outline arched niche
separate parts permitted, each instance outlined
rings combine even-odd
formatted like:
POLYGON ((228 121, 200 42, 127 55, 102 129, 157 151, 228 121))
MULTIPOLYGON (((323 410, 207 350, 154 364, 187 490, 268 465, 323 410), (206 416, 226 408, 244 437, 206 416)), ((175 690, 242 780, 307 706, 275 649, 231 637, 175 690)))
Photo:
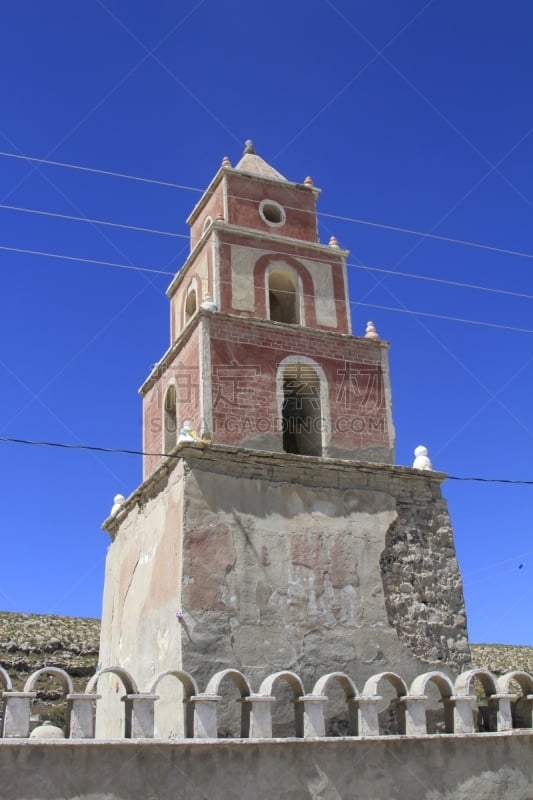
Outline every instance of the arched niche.
POLYGON ((177 443, 177 406, 176 388, 174 384, 170 384, 167 388, 164 398, 163 423, 163 450, 165 454, 170 453, 177 443))

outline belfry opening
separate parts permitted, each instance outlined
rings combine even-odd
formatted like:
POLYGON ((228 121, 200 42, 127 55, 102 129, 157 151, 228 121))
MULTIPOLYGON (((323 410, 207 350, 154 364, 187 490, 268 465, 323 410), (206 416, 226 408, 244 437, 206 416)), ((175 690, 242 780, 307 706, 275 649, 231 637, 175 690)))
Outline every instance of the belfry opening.
POLYGON ((297 280, 293 275, 286 271, 280 270, 273 270, 269 275, 268 285, 269 315, 271 321, 299 325, 300 321, 299 297, 297 280))
POLYGON ((282 415, 283 450, 288 453, 317 456, 322 456, 322 433, 324 424, 320 394, 320 377, 314 369, 306 364, 296 363, 286 367, 283 372, 283 392, 282 415))

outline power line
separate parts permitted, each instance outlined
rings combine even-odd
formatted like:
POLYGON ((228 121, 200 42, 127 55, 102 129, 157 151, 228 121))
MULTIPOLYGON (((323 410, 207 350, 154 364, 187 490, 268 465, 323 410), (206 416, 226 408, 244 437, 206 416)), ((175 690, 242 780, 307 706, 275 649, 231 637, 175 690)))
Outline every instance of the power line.
POLYGON ((533 253, 524 252, 466 240, 440 235, 415 230, 362 219, 329 214, 324 212, 318 212, 319 216, 333 219, 377 228, 397 232, 418 236, 423 238, 441 241, 449 243, 481 249, 501 254, 533 259, 533 253))
POLYGON ((533 299, 533 295, 529 294, 505 289, 489 287, 481 285, 468 283, 413 273, 402 272, 392 269, 373 267, 351 263, 347 263, 346 266, 352 268, 406 278, 436 283, 455 287, 481 291, 509 296, 525 299, 533 299))
POLYGON ((21 248, 4 246, 0 245, 0 251, 13 252, 23 254, 47 257, 70 261, 94 264, 138 272, 143 272, 159 274, 170 276, 174 276, 175 273, 143 267, 139 267, 132 265, 128 265, 116 262, 111 262, 81 257, 41 251, 37 251, 21 248))
MULTIPOLYGON (((347 268, 405 278, 441 284, 459 288, 481 291, 529 300, 533 300, 533 295, 526 293, 505 289, 485 286, 480 284, 473 284, 436 277, 355 263, 346 262, 347 268)), ((108 226, 184 239, 190 239, 189 235, 112 222, 21 207, 10 206, 0 203, 0 208, 88 223, 108 226)), ((0 246, 0 250, 78 261, 98 264, 142 272, 166 274, 173 277, 177 272, 160 271, 152 268, 121 264, 116 262, 107 262, 46 252, 36 251, 6 246, 0 246)), ((307 257, 307 260, 323 263, 323 259, 319 258, 307 257)), ((263 248, 250 245, 248 249, 263 252, 263 248)), ((280 252, 280 256, 292 254, 280 252)))
POLYGON ((79 165, 23 155, 8 152, 0 151, 0 156, 53 166, 71 169, 84 172, 120 178, 150 184, 201 193, 205 190, 198 188, 166 181, 143 177, 79 165))
MULTIPOLYGON (((401 227, 359 218, 333 214, 318 211, 317 216, 329 219, 372 227, 393 232, 417 236, 423 238, 469 247, 511 256, 525 258, 533 260, 533 253, 525 252, 447 236, 430 233, 414 229, 401 227)), ((12 153, 0 151, 1 156, 96 174, 124 179, 203 194, 206 190, 201 188, 129 174, 95 168, 12 153)), ((249 198, 232 195, 232 199, 238 199, 253 202, 259 202, 249 198)), ((285 206, 291 210, 298 210, 301 214, 305 210, 285 206)), ((306 213, 316 213, 310 211, 306 213)))
POLYGON ((493 328, 515 332, 533 334, 533 329, 528 329, 488 322, 444 315, 404 308, 393 307, 354 301, 350 301, 350 305, 408 314, 416 316, 420 316, 444 320, 447 321, 456 322, 493 328))
MULTIPOLYGON (((21 444, 35 446, 59 448, 69 450, 92 451, 113 454, 120 454, 153 457, 175 459, 181 459, 180 453, 170 453, 148 452, 134 449, 118 448, 113 448, 101 446, 82 444, 75 444, 62 442, 41 440, 33 440, 21 438, 7 437, 1 436, 0 442, 14 444, 21 444)), ((446 475, 447 480, 475 482, 533 486, 533 480, 520 480, 500 478, 492 478, 465 476, 458 476, 446 475)), ((359 466, 360 471, 371 473, 371 469, 367 467, 359 466)))
MULTIPOLYGON (((372 308, 382 310, 409 314, 415 316, 420 316, 473 325, 520 333, 533 334, 533 329, 528 329, 495 323, 456 317, 417 310, 372 304, 355 301, 349 301, 349 306, 372 308)), ((4 246, 0 245, 0 251, 54 258, 74 262, 86 263, 133 271, 164 275, 174 277, 175 273, 156 269, 100 260, 34 250, 4 246)), ((359 265, 349 265, 366 269, 373 269, 359 265)), ((221 284, 231 283, 228 281, 221 281, 221 284)), ((302 295, 307 298, 312 295, 302 295)), ((278 290, 282 293, 287 290, 278 290)))
POLYGON ((178 238, 189 239, 189 235, 183 234, 157 229, 136 226, 97 219, 63 214, 62 213, 23 207, 14 206, 0 203, 0 209, 62 219, 72 221, 87 223, 94 225, 99 225, 128 230, 161 235, 178 238))

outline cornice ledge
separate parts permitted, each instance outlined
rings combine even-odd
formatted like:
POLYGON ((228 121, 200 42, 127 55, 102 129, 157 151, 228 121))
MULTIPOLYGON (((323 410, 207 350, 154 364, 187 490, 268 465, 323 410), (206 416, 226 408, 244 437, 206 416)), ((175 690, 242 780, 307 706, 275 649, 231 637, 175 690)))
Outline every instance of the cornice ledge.
POLYGON ((336 458, 296 455, 283 452, 273 452, 216 444, 194 443, 185 442, 177 445, 166 457, 160 466, 128 497, 114 516, 110 516, 103 522, 101 528, 114 540, 122 523, 136 506, 142 504, 153 492, 154 487, 169 476, 179 464, 185 463, 187 467, 192 468, 196 465, 208 467, 210 462, 220 464, 225 462, 254 467, 275 467, 279 474, 279 481, 283 482, 283 472, 297 470, 301 473, 310 469, 331 472, 350 472, 389 476, 393 478, 410 478, 425 483, 441 484, 447 479, 447 473, 428 470, 420 470, 405 466, 336 458))

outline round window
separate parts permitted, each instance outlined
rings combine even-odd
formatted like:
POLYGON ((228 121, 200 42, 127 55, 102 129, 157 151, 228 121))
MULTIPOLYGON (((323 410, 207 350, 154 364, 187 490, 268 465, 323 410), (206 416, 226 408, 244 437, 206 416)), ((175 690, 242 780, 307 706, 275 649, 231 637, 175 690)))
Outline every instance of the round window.
POLYGON ((286 220, 286 215, 282 206, 276 202, 271 200, 263 200, 259 207, 259 213, 263 220, 268 224, 274 226, 280 226, 284 224, 286 220))

